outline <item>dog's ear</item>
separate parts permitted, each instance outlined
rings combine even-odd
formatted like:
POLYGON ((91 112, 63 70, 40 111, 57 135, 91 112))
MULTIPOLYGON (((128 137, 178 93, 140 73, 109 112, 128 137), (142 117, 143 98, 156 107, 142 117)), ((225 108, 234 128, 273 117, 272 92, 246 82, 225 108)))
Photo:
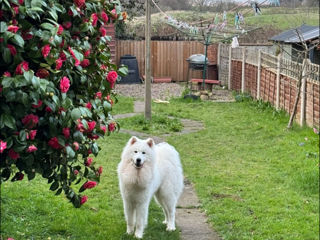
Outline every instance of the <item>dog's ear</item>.
POLYGON ((132 136, 130 140, 129 140, 131 145, 133 145, 136 141, 137 143, 137 137, 133 136, 133 138, 132 136))
POLYGON ((150 148, 152 148, 154 144, 154 140, 152 138, 148 138, 147 140, 147 144, 148 144, 150 148))

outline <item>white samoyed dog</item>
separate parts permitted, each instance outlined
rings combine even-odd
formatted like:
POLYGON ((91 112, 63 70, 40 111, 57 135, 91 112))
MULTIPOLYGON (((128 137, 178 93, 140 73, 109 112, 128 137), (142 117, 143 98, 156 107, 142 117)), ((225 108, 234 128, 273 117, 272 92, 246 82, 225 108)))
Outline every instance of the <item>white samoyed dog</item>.
POLYGON ((156 201, 162 206, 165 217, 164 223, 167 225, 167 231, 175 231, 175 209, 179 198, 183 190, 183 173, 179 155, 175 148, 167 143, 154 144, 153 139, 142 140, 133 136, 128 142, 124 148, 121 157, 121 161, 118 166, 118 174, 120 190, 123 201, 125 218, 127 223, 127 233, 132 235, 135 229, 135 238, 142 238, 144 229, 148 221, 148 209, 152 196, 155 196, 156 201))

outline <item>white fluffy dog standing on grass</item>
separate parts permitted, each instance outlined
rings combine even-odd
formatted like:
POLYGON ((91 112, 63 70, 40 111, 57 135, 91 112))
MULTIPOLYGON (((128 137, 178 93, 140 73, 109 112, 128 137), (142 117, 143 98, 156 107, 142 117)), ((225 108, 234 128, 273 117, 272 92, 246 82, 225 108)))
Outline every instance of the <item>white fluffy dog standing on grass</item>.
POLYGON ((167 231, 175 231, 175 209, 179 198, 183 190, 183 173, 181 164, 179 154, 174 147, 166 143, 155 144, 153 139, 142 140, 136 137, 131 137, 123 150, 121 157, 121 161, 118 166, 118 170, 119 184, 124 206, 124 211, 127 224, 127 233, 131 234, 135 231, 135 238, 142 238, 144 229, 148 221, 148 209, 152 196, 155 196, 156 201, 162 206, 165 215, 165 219, 164 223, 167 224, 167 231))

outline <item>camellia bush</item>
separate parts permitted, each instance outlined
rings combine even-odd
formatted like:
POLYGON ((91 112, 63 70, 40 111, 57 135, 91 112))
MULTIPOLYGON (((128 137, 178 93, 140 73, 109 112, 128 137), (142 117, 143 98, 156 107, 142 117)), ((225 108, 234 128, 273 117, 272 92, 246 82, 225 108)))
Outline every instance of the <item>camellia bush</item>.
POLYGON ((111 62, 111 56, 108 44, 111 39, 107 36, 106 25, 121 19, 126 15, 121 13, 119 1, 91 0, 0 0, 0 45, 1 49, 0 66, 0 154, 1 182, 9 180, 14 181, 22 180, 25 174, 30 181, 38 174, 47 179, 51 189, 58 195, 63 192, 75 207, 79 207, 87 201, 87 196, 83 194, 85 190, 96 186, 102 173, 102 166, 95 166, 92 156, 97 156, 99 149, 96 139, 109 134, 118 128, 110 113, 114 98, 112 90, 119 75, 126 75, 127 69, 123 67, 119 68, 111 62))

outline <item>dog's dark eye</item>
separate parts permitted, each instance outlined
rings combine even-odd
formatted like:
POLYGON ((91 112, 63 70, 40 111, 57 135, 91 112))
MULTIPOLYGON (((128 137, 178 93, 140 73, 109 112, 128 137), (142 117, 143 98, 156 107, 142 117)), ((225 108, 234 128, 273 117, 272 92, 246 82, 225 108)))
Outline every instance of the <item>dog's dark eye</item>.
POLYGON ((137 153, 137 151, 134 151, 134 153, 137 153))
POLYGON ((142 152, 142 154, 145 154, 145 152, 142 152))

